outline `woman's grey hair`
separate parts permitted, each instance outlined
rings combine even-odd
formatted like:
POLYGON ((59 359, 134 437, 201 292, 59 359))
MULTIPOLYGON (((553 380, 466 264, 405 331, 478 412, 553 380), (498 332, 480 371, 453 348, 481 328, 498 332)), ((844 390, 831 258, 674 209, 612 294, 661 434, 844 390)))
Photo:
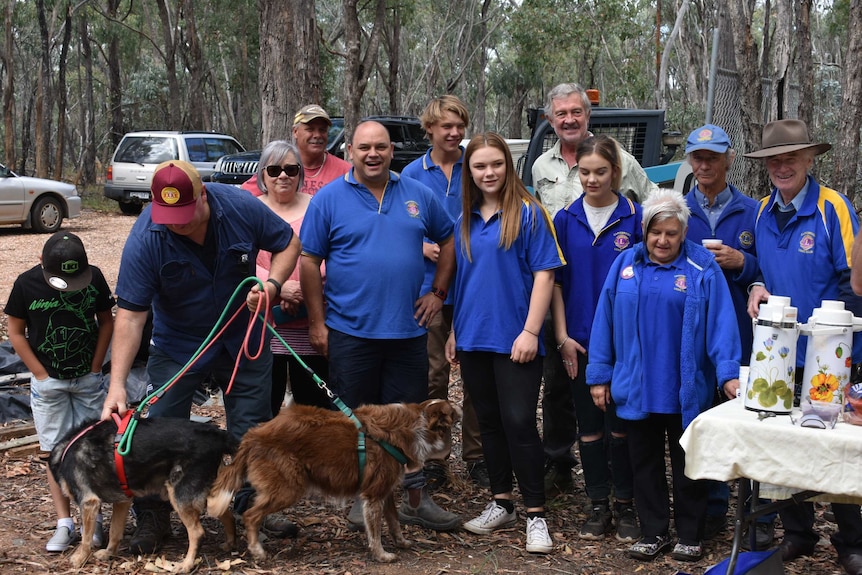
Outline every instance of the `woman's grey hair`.
POLYGON ((553 100, 565 98, 573 93, 577 93, 581 98, 585 114, 589 116, 591 112, 591 103, 586 93, 585 89, 576 83, 562 83, 555 86, 548 92, 545 104, 545 114, 550 115, 552 110, 553 100))
POLYGON ((690 210, 681 192, 673 189, 659 188, 651 194, 642 204, 643 212, 643 228, 645 233, 648 231, 653 221, 660 222, 667 219, 676 218, 681 224, 684 229, 687 225, 690 215, 690 210))
POLYGON ((297 191, 302 189, 304 178, 304 170, 298 149, 293 143, 283 140, 275 140, 266 145, 261 153, 260 159, 258 163, 257 174, 257 184, 258 188, 263 194, 267 194, 264 178, 265 168, 270 165, 283 165, 284 161, 289 154, 293 154, 299 166, 299 173, 297 177, 297 191))

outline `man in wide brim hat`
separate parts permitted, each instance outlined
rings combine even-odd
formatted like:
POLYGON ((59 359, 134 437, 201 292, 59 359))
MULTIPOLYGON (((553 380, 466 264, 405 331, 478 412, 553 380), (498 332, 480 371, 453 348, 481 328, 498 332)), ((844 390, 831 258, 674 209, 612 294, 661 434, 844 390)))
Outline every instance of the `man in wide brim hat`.
MULTIPOLYGON (((850 296, 850 258, 854 237, 860 228, 854 207, 845 196, 821 184, 809 172, 816 156, 830 150, 829 144, 811 142, 806 124, 799 120, 780 120, 768 123, 763 130, 761 149, 744 156, 763 159, 773 187, 771 193, 761 201, 754 228, 755 247, 763 282, 752 284, 748 304, 749 316, 756 317, 759 305, 772 293, 790 297, 801 318, 807 318, 825 300, 840 300, 858 314, 858 299, 850 296)), ((839 528, 830 538, 838 554, 838 561, 848 575, 862 575, 862 519, 859 505, 835 503, 832 507, 839 528)), ((780 551, 784 562, 813 553, 820 538, 813 529, 815 518, 812 503, 799 503, 779 510, 784 530, 780 551)), ((797 346, 796 385, 802 384, 808 338, 800 338, 797 346)), ((853 362, 862 360, 862 336, 854 337, 853 362)), ((858 373, 855 365, 851 373, 858 373)))
POLYGON ((820 155, 831 149, 831 144, 825 143, 811 143, 807 125, 802 120, 792 119, 785 119, 770 122, 764 127, 762 135, 762 145, 760 150, 744 154, 748 158, 764 158, 805 149, 814 149, 814 155, 820 155))

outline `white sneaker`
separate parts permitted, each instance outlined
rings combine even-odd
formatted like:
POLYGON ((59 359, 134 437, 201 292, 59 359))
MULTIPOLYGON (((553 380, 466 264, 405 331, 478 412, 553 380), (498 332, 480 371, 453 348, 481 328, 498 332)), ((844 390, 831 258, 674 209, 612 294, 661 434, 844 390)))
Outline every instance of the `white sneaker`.
POLYGON ((477 534, 484 535, 489 534, 496 529, 512 525, 517 520, 517 515, 514 510, 510 513, 503 507, 492 501, 486 507, 482 513, 477 517, 467 522, 463 525, 464 529, 477 534))
POLYGON ((74 531, 65 526, 59 526, 51 538, 46 545, 46 551, 51 552, 62 552, 67 550, 75 540, 74 531))
POLYGON ((526 537, 526 551, 533 553, 549 553, 553 550, 554 546, 553 542, 549 534, 545 518, 539 517, 527 518, 526 537))

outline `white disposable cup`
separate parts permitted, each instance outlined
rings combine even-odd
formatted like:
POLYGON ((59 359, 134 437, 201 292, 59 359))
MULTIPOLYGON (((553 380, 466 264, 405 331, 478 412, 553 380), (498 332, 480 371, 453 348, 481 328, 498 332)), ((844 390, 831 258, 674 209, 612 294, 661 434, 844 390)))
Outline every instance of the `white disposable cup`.
POLYGON ((715 246, 719 246, 723 244, 723 240, 716 238, 705 238, 703 239, 702 240, 702 245, 705 247, 715 246))

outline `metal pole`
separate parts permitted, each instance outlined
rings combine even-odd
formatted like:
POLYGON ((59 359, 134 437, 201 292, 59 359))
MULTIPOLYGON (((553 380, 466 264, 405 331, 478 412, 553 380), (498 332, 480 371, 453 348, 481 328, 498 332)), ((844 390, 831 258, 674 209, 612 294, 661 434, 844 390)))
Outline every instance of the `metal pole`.
MULTIPOLYGON (((717 25, 713 33, 713 37, 708 82, 708 90, 706 112, 706 124, 712 123, 713 112, 716 84, 718 57, 719 33, 720 25, 717 25)), ((719 14, 719 24, 723 15, 719 14)))

